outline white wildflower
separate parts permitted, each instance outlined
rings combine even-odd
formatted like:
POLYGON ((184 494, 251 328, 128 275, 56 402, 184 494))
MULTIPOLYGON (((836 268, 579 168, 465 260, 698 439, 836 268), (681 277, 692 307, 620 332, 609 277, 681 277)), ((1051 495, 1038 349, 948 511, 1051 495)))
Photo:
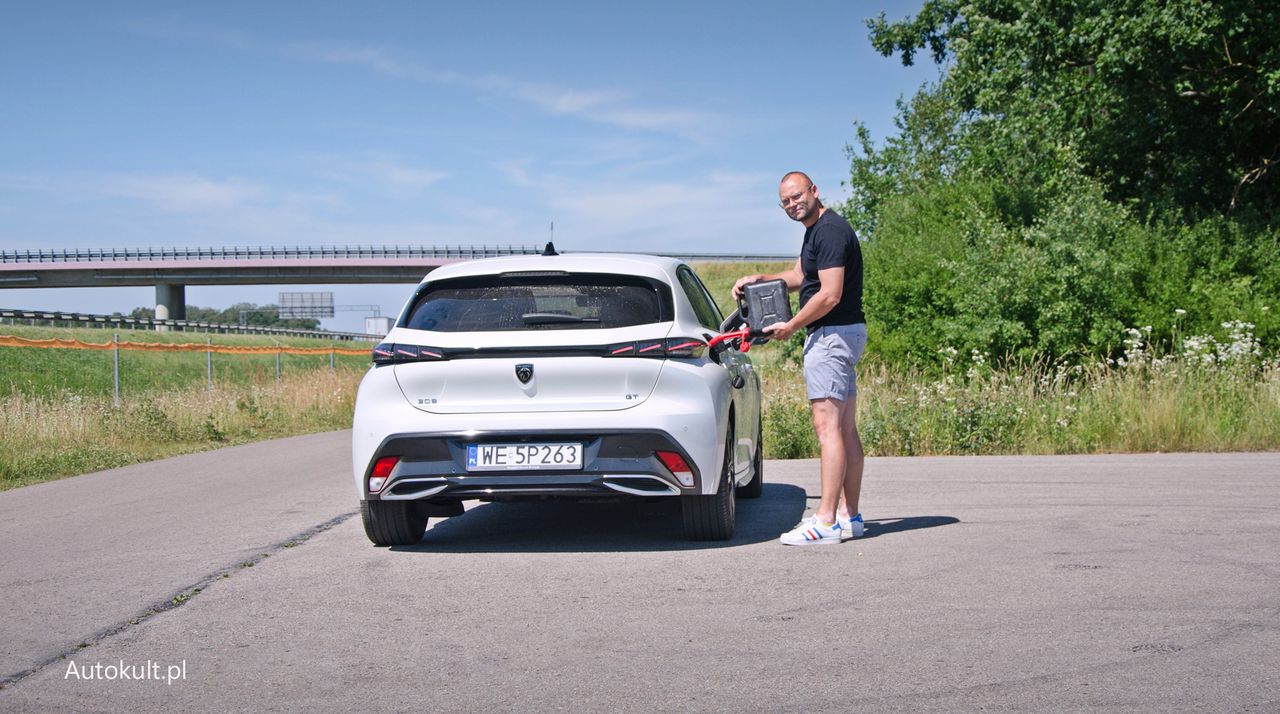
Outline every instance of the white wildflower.
POLYGON ((1228 331, 1229 342, 1225 344, 1216 344, 1217 360, 1222 363, 1236 363, 1249 361, 1261 357, 1261 346, 1253 334, 1254 324, 1237 320, 1221 323, 1228 331))

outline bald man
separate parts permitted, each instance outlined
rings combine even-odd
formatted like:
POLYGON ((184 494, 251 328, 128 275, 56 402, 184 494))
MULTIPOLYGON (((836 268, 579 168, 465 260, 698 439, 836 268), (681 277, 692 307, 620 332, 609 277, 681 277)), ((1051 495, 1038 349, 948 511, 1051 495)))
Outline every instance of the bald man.
POLYGON ((818 188, 805 173, 794 171, 784 175, 779 186, 780 208, 806 228, 800 256, 792 269, 776 274, 755 274, 738 279, 733 288, 734 298, 741 297, 743 286, 761 280, 782 279, 791 291, 799 291, 800 307, 791 320, 764 327, 771 339, 785 340, 801 329, 807 330, 804 348, 804 375, 813 423, 820 445, 821 497, 816 511, 779 539, 785 545, 827 545, 862 536, 865 528, 858 508, 865 456, 856 423, 856 366, 865 348, 867 336, 862 304, 863 264, 858 240, 847 220, 821 203, 818 188))

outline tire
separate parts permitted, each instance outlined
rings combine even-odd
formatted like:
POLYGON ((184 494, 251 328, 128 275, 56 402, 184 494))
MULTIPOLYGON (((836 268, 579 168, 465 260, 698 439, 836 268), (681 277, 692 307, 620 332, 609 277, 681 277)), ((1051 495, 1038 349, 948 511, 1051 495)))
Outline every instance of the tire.
POLYGON ((752 460, 753 476, 751 481, 737 490, 738 497, 746 499, 754 499, 763 496, 764 475, 763 470, 763 457, 762 426, 758 423, 755 444, 755 452, 752 460))
POLYGON ((716 493, 712 495, 687 495, 681 497, 685 536, 692 540, 729 540, 733 535, 736 516, 735 496, 736 484, 733 475, 733 440, 731 436, 726 439, 726 451, 716 493))
POLYGON ((428 521, 426 517, 419 515, 412 501, 360 501, 360 511, 366 535, 373 544, 379 546, 414 545, 421 541, 428 521))

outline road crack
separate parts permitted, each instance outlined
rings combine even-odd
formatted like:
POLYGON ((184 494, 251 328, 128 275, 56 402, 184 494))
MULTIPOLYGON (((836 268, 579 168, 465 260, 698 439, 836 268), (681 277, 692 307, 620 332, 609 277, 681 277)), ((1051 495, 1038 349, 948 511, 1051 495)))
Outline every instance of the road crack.
POLYGON ((356 515, 356 511, 350 511, 295 534, 279 542, 262 549, 250 558, 219 569, 146 608, 139 613, 123 621, 100 630, 82 640, 71 649, 52 656, 30 668, 4 677, 0 681, 0 690, 7 688, 43 670, 127 630, 139 625, 160 614, 184 606, 215 582, 233 577, 236 573, 256 565, 275 553, 304 544, 312 538, 341 524, 356 515))

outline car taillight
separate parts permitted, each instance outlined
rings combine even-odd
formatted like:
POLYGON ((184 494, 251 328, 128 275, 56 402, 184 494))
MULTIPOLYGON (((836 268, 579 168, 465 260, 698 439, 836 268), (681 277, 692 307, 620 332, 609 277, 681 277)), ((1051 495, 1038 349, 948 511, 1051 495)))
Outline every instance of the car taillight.
POLYGON ((682 455, 676 452, 664 451, 657 451, 656 455, 680 482, 684 486, 689 487, 694 486, 692 469, 682 455))
POLYGON ((678 337, 658 340, 648 340, 610 345, 605 348, 605 356, 614 357, 643 357, 664 359, 671 358, 698 358, 703 356, 707 347, 707 343, 701 339, 695 338, 678 337))
POLYGON ((697 338, 671 338, 666 341, 666 351, 668 357, 687 358, 697 358, 702 356, 707 348, 707 343, 697 338))
POLYGON ((377 493, 382 489, 401 457, 393 456, 391 457, 384 457, 377 460, 374 465, 368 480, 369 493, 377 493))
POLYGON ((409 362, 432 361, 447 359, 444 350, 433 347, 393 343, 382 343, 373 349, 372 360, 375 365, 382 365, 409 362))
POLYGON ((376 346, 372 352, 372 360, 375 365, 391 364, 394 360, 394 354, 395 345, 390 343, 383 343, 376 346))
POLYGON ((645 356, 666 357, 665 344, 663 341, 656 341, 654 342, 645 342, 637 343, 636 352, 636 356, 645 356))

